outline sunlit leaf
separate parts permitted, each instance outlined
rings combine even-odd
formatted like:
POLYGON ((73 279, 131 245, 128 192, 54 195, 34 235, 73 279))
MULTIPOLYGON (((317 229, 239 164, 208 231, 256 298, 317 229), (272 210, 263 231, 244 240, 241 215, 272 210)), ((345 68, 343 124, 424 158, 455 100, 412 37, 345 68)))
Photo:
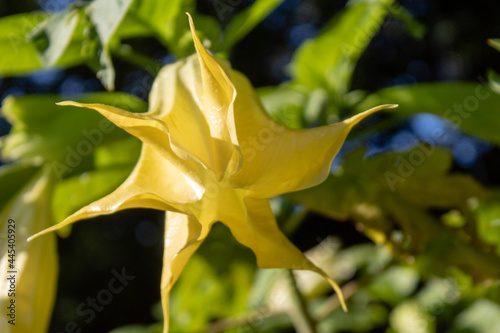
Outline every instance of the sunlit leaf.
MULTIPOLYGON (((414 114, 423 112, 435 114, 460 127, 464 132, 490 141, 496 144, 500 144, 500 133, 498 129, 500 125, 500 112, 497 111, 500 104, 500 95, 490 89, 485 78, 485 82, 472 83, 466 82, 442 83, 427 83, 408 86, 398 86, 380 90, 370 96, 359 106, 359 110, 363 110, 363 106, 389 101, 400 104, 398 111, 390 116, 402 119, 414 114)), ((435 140, 438 144, 443 133, 436 133, 435 140)))
POLYGON ((108 90, 114 90, 115 72, 111 57, 110 50, 112 43, 117 42, 114 38, 116 32, 127 12, 133 0, 95 0, 89 5, 88 14, 100 39, 100 47, 99 68, 97 71, 97 76, 108 90))
POLYGON ((5 17, 0 19, 0 31, 2 32, 0 38, 0 73, 2 76, 21 75, 32 71, 41 68, 42 65, 36 47, 27 37, 30 31, 39 23, 47 17, 47 13, 37 12, 32 13, 24 13, 5 17))
POLYGON ((191 42, 189 38, 189 26, 186 19, 185 12, 194 12, 195 4, 193 0, 184 1, 180 0, 158 1, 151 0, 135 1, 130 8, 130 12, 144 22, 146 22, 153 31, 156 37, 173 53, 178 57, 185 57, 193 51, 191 42), (189 44, 190 49, 186 50, 189 44))
POLYGON ((40 24, 36 28, 30 32, 30 38, 39 48, 44 65, 49 67, 58 64, 58 63, 74 38, 77 27, 82 18, 82 10, 70 9, 65 11, 53 14, 40 24))
POLYGON ((311 89, 322 88, 335 94, 337 102, 340 102, 340 97, 348 91, 352 74, 356 63, 377 31, 384 21, 388 11, 388 6, 392 4, 393 0, 379 0, 375 1, 350 1, 346 8, 334 17, 326 26, 318 37, 307 41, 296 51, 292 63, 292 70, 295 81, 311 89))
POLYGON ((420 255, 422 267, 443 273, 452 266, 456 265, 484 278, 498 276, 500 272, 496 265, 486 264, 490 262, 500 262, 498 257, 486 251, 481 251, 464 239, 457 238, 446 229, 436 218, 427 212, 427 208, 452 209, 458 207, 466 211, 470 201, 487 198, 489 193, 469 176, 461 174, 448 174, 451 163, 451 153, 435 148, 422 146, 407 153, 401 154, 380 154, 373 157, 364 159, 362 149, 346 156, 340 172, 331 175, 323 184, 307 190, 288 194, 286 197, 310 209, 333 218, 343 220, 349 219, 359 222, 358 227, 377 243, 389 245, 398 250, 420 255))

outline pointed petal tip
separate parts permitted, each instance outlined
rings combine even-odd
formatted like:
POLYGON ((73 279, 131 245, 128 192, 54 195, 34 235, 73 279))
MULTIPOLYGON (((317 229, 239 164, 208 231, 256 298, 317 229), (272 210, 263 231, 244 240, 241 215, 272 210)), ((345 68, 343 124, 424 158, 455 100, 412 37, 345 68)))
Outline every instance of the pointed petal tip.
POLYGON ((368 110, 366 111, 372 111, 374 112, 389 109, 393 109, 399 107, 399 104, 381 104, 383 105, 379 105, 368 110))
POLYGON ((195 29, 194 22, 190 13, 189 12, 185 12, 185 13, 188 17, 188 18, 190 29, 193 35, 195 34, 195 29))
POLYGON ((187 12, 185 13, 188 15, 190 28, 196 51, 199 57, 202 57, 208 53, 205 49, 196 31, 195 25, 191 15, 187 12))
POLYGON ((332 287, 336 293, 339 300, 341 306, 344 312, 348 312, 348 309, 346 305, 345 300, 343 296, 343 293, 339 285, 331 278, 323 272, 321 273, 320 273, 329 283, 332 287))
POLYGON ((45 229, 27 238, 27 241, 30 242, 39 237, 51 231, 50 229, 52 228, 48 228, 46 229, 45 229))
POLYGON ((77 102, 71 101, 64 101, 56 103, 56 105, 61 106, 75 106, 79 107, 83 104, 77 102))

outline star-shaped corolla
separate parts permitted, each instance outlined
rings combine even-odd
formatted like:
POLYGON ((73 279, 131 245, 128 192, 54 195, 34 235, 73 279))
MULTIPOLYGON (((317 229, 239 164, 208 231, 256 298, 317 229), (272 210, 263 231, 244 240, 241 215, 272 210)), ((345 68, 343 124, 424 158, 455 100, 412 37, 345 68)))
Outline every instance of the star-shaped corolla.
POLYGON ((165 230, 165 246, 161 287, 163 308, 165 313, 165 332, 168 332, 168 299, 170 290, 190 257, 204 240, 215 222, 220 221, 225 224, 240 243, 252 249, 256 256, 258 265, 263 268, 285 268, 310 270, 323 275, 337 292, 344 306, 339 287, 324 272, 309 261, 279 230, 270 207, 269 198, 278 195, 307 188, 318 184, 326 179, 332 162, 351 128, 365 117, 381 109, 395 107, 391 105, 380 106, 333 125, 301 130, 288 129, 276 123, 267 115, 246 76, 230 68, 229 64, 211 55, 203 46, 197 35, 192 21, 189 17, 196 53, 188 58, 166 66, 161 70, 152 87, 149 111, 143 114, 132 113, 107 105, 64 102, 59 104, 84 107, 96 110, 115 124, 144 142, 140 158, 129 178, 111 194, 83 208, 60 223, 37 235, 58 229, 77 221, 130 208, 149 208, 167 211, 165 230))

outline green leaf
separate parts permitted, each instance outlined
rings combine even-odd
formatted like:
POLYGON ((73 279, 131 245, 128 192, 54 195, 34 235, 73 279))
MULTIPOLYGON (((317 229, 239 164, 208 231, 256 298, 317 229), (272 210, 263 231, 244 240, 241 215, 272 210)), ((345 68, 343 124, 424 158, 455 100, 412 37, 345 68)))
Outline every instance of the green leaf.
POLYGON ((407 30, 414 38, 418 39, 422 39, 426 31, 426 27, 415 19, 408 10, 405 9, 402 5, 398 4, 392 4, 390 8, 390 12, 392 16, 402 21, 404 24, 407 30))
POLYGON ((115 75, 111 54, 111 49, 119 47, 121 38, 146 34, 140 22, 134 21, 129 17, 126 28, 119 29, 126 15, 133 0, 96 0, 92 2, 70 6, 62 12, 54 13, 32 31, 31 37, 38 47, 46 66, 62 65, 68 67, 84 63, 94 70, 106 89, 113 90, 115 75))
POLYGON ((402 301, 412 293, 415 291, 419 281, 419 275, 414 269, 403 267, 394 266, 376 277, 372 284, 367 289, 379 299, 394 305, 402 301))
POLYGON ((54 219, 56 223, 61 221, 79 209, 109 194, 121 184, 130 174, 139 157, 141 146, 141 142, 135 138, 131 137, 96 147, 94 169, 76 175, 63 180, 56 185, 54 192, 52 203, 52 208, 54 219))
POLYGON ((455 265, 478 277, 496 277, 500 275, 500 258, 489 251, 477 247, 468 237, 464 237, 463 233, 471 234, 469 221, 460 232, 451 231, 438 221, 435 215, 429 213, 428 208, 449 209, 459 209, 470 215, 468 209, 471 199, 478 200, 488 198, 489 192, 484 189, 468 175, 456 173, 449 174, 452 158, 451 153, 436 148, 421 146, 409 152, 400 154, 380 154, 364 160, 362 149, 346 156, 341 169, 329 176, 325 182, 311 189, 288 194, 285 197, 312 210, 335 219, 344 220, 351 219, 369 237, 377 243, 390 246, 393 250, 418 256, 418 264, 424 272, 444 273, 455 265))
MULTIPOLYGON (((387 103, 399 104, 399 108, 389 116, 402 119, 414 114, 423 112, 436 114, 455 124, 468 134, 480 137, 490 141, 495 144, 500 145, 500 114, 497 109, 500 104, 500 95, 491 90, 488 84, 465 82, 456 82, 452 83, 428 83, 405 86, 393 87, 380 90, 366 98, 364 102, 356 108, 358 113, 370 106, 387 103)), ((438 143, 439 137, 435 139, 438 143)))
POLYGON ((305 123, 303 115, 303 110, 307 101, 307 95, 303 92, 296 90, 289 86, 283 86, 273 87, 262 87, 258 89, 258 93, 265 109, 275 121, 289 128, 304 128, 305 123))
POLYGON ((395 332, 402 333, 432 333, 436 332, 435 323, 435 318, 416 303, 412 301, 407 301, 398 305, 392 312, 390 316, 390 323, 395 332), (409 323, 414 323, 413 325, 409 325, 409 323))
POLYGON ((229 54, 236 43, 242 39, 278 6, 284 1, 282 0, 258 0, 249 7, 243 10, 235 16, 226 28, 218 51, 227 54, 229 54))
MULTIPOLYGON (((340 172, 329 176, 325 182, 313 188, 286 195, 292 200, 302 204, 311 209, 337 219, 344 219, 353 214, 357 215, 360 211, 355 204, 370 198, 370 202, 378 203, 380 193, 384 191, 388 195, 402 197, 422 207, 451 208, 465 204, 468 198, 473 197, 484 198, 488 193, 482 187, 469 176, 464 174, 447 174, 453 158, 449 152, 435 148, 420 146, 409 152, 400 154, 380 154, 370 158, 364 158, 364 152, 360 149, 346 156, 340 172), (357 209, 358 213, 353 212, 357 209)), ((371 209, 367 201, 366 214, 371 209)))
POLYGON ((500 39, 488 39, 488 41, 487 41, 489 46, 493 47, 495 49, 500 52, 500 39))
POLYGON ((4 165, 0 167, 0 183, 2 186, 2 191, 0 191, 0 212, 11 198, 19 191, 37 174, 41 167, 34 165, 24 164, 12 164, 10 165, 4 165))
POLYGON ((457 316, 455 323, 455 327, 464 332, 488 333, 492 332, 496 332, 500 330, 500 307, 499 305, 485 299, 478 299, 469 307, 457 316))
MULTIPOLYGON (((189 27, 186 12, 195 13, 195 2, 192 0, 172 0, 166 1, 144 0, 142 1, 135 1, 130 8, 130 13, 132 13, 141 21, 146 22, 159 40, 173 53, 180 58, 188 55, 193 52, 188 47, 186 42, 183 37, 189 35, 189 27)), ((188 41, 192 44, 191 40, 188 41)))
POLYGON ((41 68, 41 63, 38 54, 36 46, 26 37, 31 30, 39 23, 47 17, 47 14, 40 12, 34 12, 32 13, 26 13, 9 16, 0 19, 0 31, 2 32, 0 36, 0 75, 4 76, 21 75, 32 71, 41 68))
POLYGON ((330 21, 318 37, 307 41, 296 51, 292 63, 292 71, 296 82, 310 89, 323 88, 336 95, 337 103, 341 101, 342 96, 349 90, 351 77, 356 63, 383 22, 388 12, 388 6, 392 4, 392 0, 368 0, 364 1, 351 1, 345 9, 330 21))
POLYGON ((492 198, 488 200, 481 201, 475 211, 475 213, 477 220, 477 225, 478 233, 482 240, 489 244, 496 246, 496 252, 500 255, 500 205, 499 200, 500 196, 500 192, 497 190, 492 198))
POLYGON ((187 264, 173 290, 170 298, 171 310, 170 316, 171 320, 171 332, 207 332, 208 325, 215 319, 238 315, 246 311, 246 300, 252 283, 255 270, 253 253, 235 241, 228 228, 219 223, 212 227, 210 234, 187 264), (197 297, 191 297, 194 293, 197 297))
MULTIPOLYGON (((96 148, 103 144, 124 138, 130 137, 127 133, 112 124, 96 112, 86 109, 71 107, 62 107, 54 104, 62 100, 56 95, 30 95, 19 97, 9 97, 4 100, 3 111, 9 122, 13 124, 12 132, 1 140, 3 158, 14 160, 37 161, 44 161, 50 163, 59 178, 63 178, 75 172, 91 169, 96 148)), ((119 107, 134 112, 144 112, 147 108, 146 103, 132 96, 122 93, 95 93, 81 96, 75 100, 82 102, 102 103, 119 107)))
POLYGON ((55 189, 52 204, 53 215, 55 223, 61 222, 70 215, 86 205, 109 194, 121 184, 129 175, 132 168, 118 166, 113 168, 101 169, 86 172, 66 179, 58 184, 55 189))
POLYGON ((82 10, 77 10, 69 9, 67 10, 53 14, 40 24, 30 33, 30 37, 39 48, 40 53, 45 66, 53 66, 57 64, 69 46, 72 40, 82 15, 82 10))
POLYGON ((100 41, 100 55, 98 65, 94 66, 98 77, 106 88, 108 90, 114 90, 115 72, 111 57, 110 50, 114 44, 119 45, 119 41, 115 40, 115 34, 131 5, 134 0, 95 0, 88 6, 88 14, 94 26, 100 41))
POLYGON ((498 94, 500 94, 500 75, 494 71, 493 70, 489 70, 488 73, 488 79, 489 85, 492 90, 498 94))

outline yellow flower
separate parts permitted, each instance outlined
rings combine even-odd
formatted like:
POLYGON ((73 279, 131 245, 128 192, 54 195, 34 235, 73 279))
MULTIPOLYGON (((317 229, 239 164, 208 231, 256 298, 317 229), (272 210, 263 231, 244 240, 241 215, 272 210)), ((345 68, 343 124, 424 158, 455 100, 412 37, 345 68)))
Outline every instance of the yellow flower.
POLYGON ((0 213, 1 240, 0 240, 2 256, 0 262, 0 305, 3 313, 0 323, 0 332, 5 333, 25 332, 44 333, 48 331, 50 320, 55 299, 58 270, 58 261, 56 245, 56 235, 52 234, 29 243, 26 241, 27 237, 52 225, 52 219, 50 209, 50 200, 52 189, 51 169, 47 167, 40 177, 35 177, 11 199, 0 213))
POLYGON ((167 211, 165 229, 165 245, 161 289, 165 321, 164 332, 168 332, 168 299, 170 290, 190 257, 204 240, 215 222, 220 221, 225 224, 240 243, 252 249, 256 256, 258 265, 263 268, 307 269, 323 275, 338 293, 344 307, 339 288, 323 271, 311 263, 279 230, 269 204, 270 197, 320 184, 328 175, 332 161, 352 127, 365 117, 381 109, 395 107, 391 105, 380 106, 333 125, 303 130, 290 130, 276 123, 267 115, 247 78, 223 61, 212 56, 203 46, 196 34, 191 17, 189 18, 197 54, 163 68, 151 89, 149 112, 138 115, 107 105, 64 102, 59 104, 90 108, 99 112, 115 124, 143 141, 140 159, 128 179, 111 194, 83 208, 62 222, 37 235, 58 229, 77 221, 130 208, 149 208, 167 211))

